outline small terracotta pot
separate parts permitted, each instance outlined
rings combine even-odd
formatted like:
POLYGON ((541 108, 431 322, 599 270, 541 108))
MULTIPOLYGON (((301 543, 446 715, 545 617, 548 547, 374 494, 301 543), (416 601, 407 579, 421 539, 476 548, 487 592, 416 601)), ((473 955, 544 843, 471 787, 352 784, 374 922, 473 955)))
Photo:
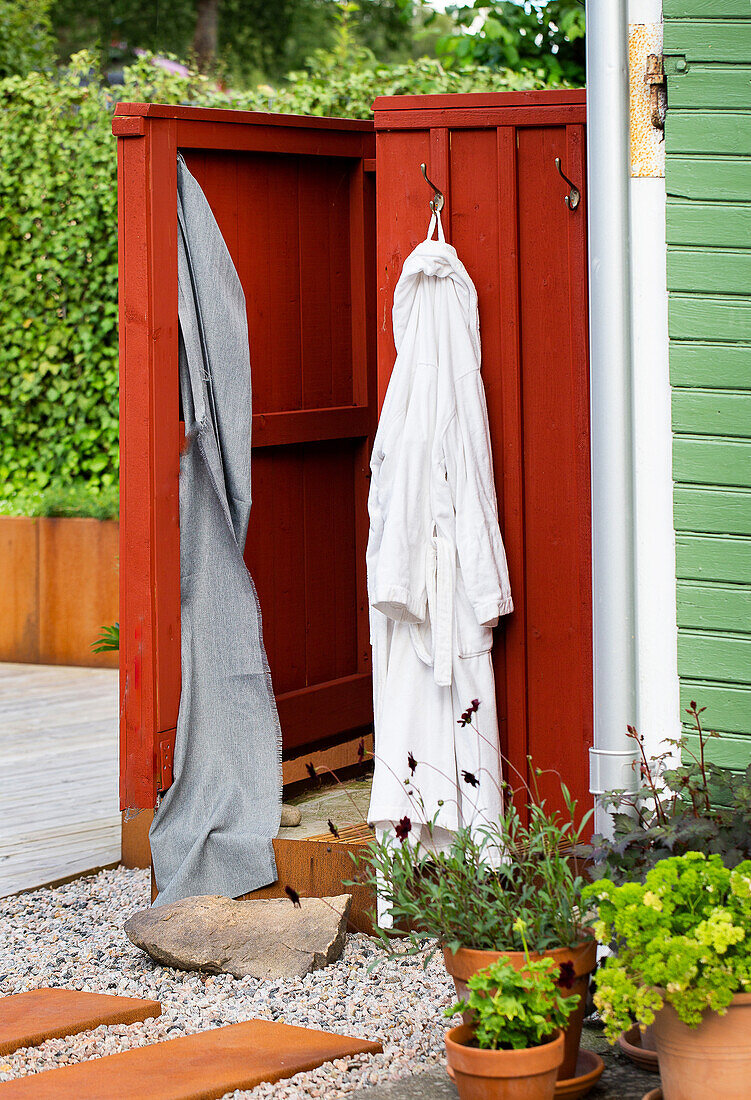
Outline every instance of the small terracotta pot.
POLYGON ((664 1100, 747 1100, 751 1093, 751 993, 741 993, 734 997, 725 1015, 706 1010, 699 1026, 692 1029, 682 1022, 671 1005, 667 1004, 656 1014, 654 1028, 664 1100))
POLYGON ((483 1050, 469 1045, 473 1036, 472 1029, 465 1024, 448 1032, 445 1037, 447 1060, 461 1100, 553 1100, 557 1075, 564 1055, 564 1036, 557 1028, 552 1039, 542 1045, 519 1050, 483 1050))
MULTIPOLYGON (((585 1011, 589 977, 596 964, 597 943, 592 937, 571 948, 558 948, 538 953, 530 952, 530 959, 552 958, 557 965, 570 961, 574 967, 575 981, 569 995, 579 997, 580 1002, 575 1012, 570 1016, 565 1032, 565 1052, 559 1076, 563 1080, 575 1077, 583 1020, 585 1011)), ((462 947, 455 954, 444 947, 443 952, 446 969, 454 981, 458 999, 462 1000, 468 996, 467 981, 474 974, 501 958, 506 958, 516 970, 522 969, 526 961, 524 952, 478 950, 462 947)), ((464 1013, 464 1024, 471 1022, 471 1013, 464 1013)))

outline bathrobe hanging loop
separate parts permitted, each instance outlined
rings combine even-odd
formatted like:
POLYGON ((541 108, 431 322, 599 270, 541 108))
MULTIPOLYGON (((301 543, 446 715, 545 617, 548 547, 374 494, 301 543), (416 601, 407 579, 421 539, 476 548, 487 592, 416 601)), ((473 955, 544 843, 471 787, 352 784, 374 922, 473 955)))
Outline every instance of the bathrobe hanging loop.
POLYGON ((437 228, 437 240, 442 243, 445 243, 445 237, 442 225, 440 210, 433 212, 430 222, 426 240, 431 241, 434 232, 437 228))

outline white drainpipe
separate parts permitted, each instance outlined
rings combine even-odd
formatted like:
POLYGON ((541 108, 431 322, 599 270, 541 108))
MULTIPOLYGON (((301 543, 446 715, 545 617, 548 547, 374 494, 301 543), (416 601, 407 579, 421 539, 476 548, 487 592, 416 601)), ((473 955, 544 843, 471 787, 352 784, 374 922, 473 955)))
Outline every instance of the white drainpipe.
MULTIPOLYGON (((590 751, 590 790, 596 795, 613 788, 633 788, 638 778, 632 766, 635 754, 625 727, 636 722, 635 572, 630 266, 629 261, 629 173, 630 165, 627 0, 591 0, 587 5, 587 124, 590 332, 594 683, 594 747, 590 751)), ((596 799, 595 827, 600 833, 609 829, 610 817, 596 799)))

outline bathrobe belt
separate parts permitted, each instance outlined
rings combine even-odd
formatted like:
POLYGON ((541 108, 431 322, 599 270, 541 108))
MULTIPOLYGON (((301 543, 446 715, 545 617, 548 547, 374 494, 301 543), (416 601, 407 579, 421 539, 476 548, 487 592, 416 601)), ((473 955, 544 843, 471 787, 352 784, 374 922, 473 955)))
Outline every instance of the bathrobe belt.
POLYGON ((433 667, 436 685, 447 687, 452 683, 455 576, 455 550, 453 542, 439 534, 435 534, 426 552, 426 582, 428 619, 427 623, 415 624, 410 627, 413 646, 418 656, 425 664, 433 667))

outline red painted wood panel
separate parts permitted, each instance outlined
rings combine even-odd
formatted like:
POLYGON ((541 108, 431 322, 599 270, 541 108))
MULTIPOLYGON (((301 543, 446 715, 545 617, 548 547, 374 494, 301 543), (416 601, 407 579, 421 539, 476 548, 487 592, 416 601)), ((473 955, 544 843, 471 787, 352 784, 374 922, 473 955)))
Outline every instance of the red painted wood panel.
POLYGON ((367 484, 363 463, 375 425, 373 332, 374 280, 364 277, 364 264, 373 262, 375 230, 373 186, 364 182, 362 163, 374 155, 373 126, 257 116, 133 105, 133 117, 121 105, 113 129, 133 135, 120 138, 120 199, 123 489, 121 574, 123 579, 123 805, 152 807, 158 783, 160 745, 173 739, 179 701, 179 535, 177 509, 178 425, 175 158, 179 147, 207 196, 241 279, 247 303, 253 389, 253 503, 245 554, 259 590, 266 642, 287 751, 349 731, 371 721, 369 667, 361 649, 367 626, 362 515, 366 513, 367 484))
POLYGON ((382 402, 394 358, 390 313, 394 287, 404 260, 428 229, 430 192, 420 175, 420 162, 427 159, 430 178, 446 190, 445 230, 477 286, 483 347, 483 376, 487 395, 500 519, 508 557, 515 610, 496 631, 494 650, 497 702, 508 777, 513 786, 537 782, 541 796, 557 802, 559 774, 585 809, 592 803, 588 791, 588 749, 592 742, 591 574, 585 202, 574 213, 562 202, 567 190, 554 165, 556 155, 585 195, 583 91, 488 96, 393 97, 376 100, 378 195, 378 391, 382 402))
POLYGON ((586 349, 579 338, 586 301, 579 295, 577 316, 571 309, 576 273, 572 272, 568 240, 586 225, 584 206, 572 213, 562 200, 568 189, 554 165, 557 156, 568 170, 566 127, 541 127, 520 130, 518 151, 519 199, 520 296, 522 304, 521 353, 522 358, 525 581, 528 721, 528 740, 534 763, 545 770, 539 781, 541 795, 551 797, 557 787, 550 770, 559 773, 580 799, 588 799, 588 760, 585 750, 591 742, 591 655, 590 557, 581 551, 583 541, 588 548, 590 509, 582 478, 589 486, 589 470, 578 459, 588 453, 589 427, 587 412, 588 372, 586 349), (538 257, 534 262, 525 262, 524 257, 538 257))
POLYGON ((142 133, 121 138, 118 145, 120 308, 121 429, 120 590, 121 798, 124 806, 153 806, 156 765, 156 732, 175 725, 179 698, 179 574, 173 567, 179 556, 177 479, 179 442, 177 374, 177 258, 175 125, 170 119, 156 119, 142 133))

